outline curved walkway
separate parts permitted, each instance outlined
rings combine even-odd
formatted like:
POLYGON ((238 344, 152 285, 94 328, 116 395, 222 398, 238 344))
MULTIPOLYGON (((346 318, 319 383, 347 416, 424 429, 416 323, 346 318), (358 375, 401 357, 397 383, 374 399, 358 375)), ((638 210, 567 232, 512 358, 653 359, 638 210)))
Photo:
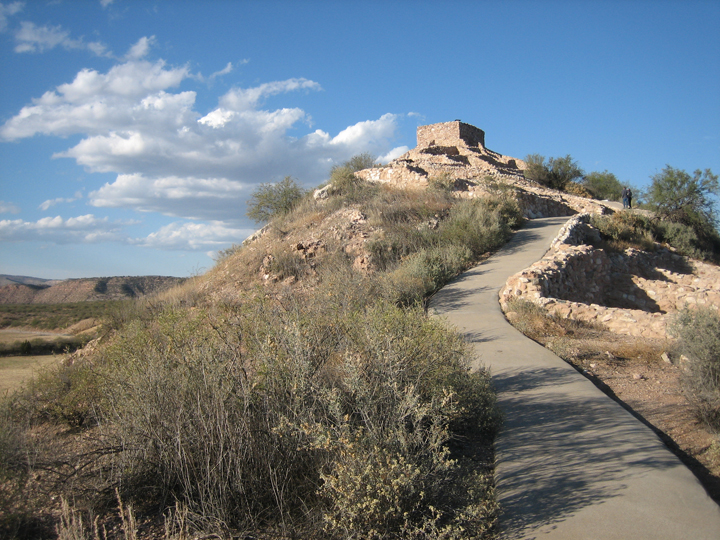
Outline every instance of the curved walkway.
POLYGON ((693 474, 667 448, 653 432, 557 356, 521 334, 506 322, 498 301, 499 290, 509 276, 529 266, 542 257, 567 217, 533 220, 493 257, 459 277, 431 298, 430 308, 464 333, 476 349, 480 362, 490 368, 505 415, 505 423, 496 443, 496 478, 498 499, 501 505, 500 532, 503 539, 661 539, 720 540, 720 508, 708 496, 693 474))

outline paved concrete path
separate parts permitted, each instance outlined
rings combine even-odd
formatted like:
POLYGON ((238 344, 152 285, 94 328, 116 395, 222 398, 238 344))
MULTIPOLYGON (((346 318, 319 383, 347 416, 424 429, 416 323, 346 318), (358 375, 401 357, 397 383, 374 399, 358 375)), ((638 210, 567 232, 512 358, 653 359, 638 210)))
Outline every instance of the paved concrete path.
POLYGON ((720 540, 720 509, 708 496, 693 474, 667 448, 653 432, 557 356, 521 334, 506 322, 498 303, 499 290, 509 276, 529 266, 543 256, 567 218, 546 218, 531 221, 506 247, 484 263, 462 275, 435 295, 430 302, 431 310, 444 316, 474 344, 481 362, 490 368, 506 420, 496 444, 496 470, 497 492, 502 511, 500 522, 501 539, 657 539, 720 540))

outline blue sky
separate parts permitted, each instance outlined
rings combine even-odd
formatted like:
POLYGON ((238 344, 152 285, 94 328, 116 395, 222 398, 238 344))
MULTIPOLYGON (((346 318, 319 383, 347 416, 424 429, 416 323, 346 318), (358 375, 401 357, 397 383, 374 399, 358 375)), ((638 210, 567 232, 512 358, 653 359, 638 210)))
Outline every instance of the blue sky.
POLYGON ((258 184, 292 176, 308 188, 324 183, 331 166, 365 150, 388 160, 415 146, 416 126, 459 119, 485 130, 488 148, 520 159, 531 152, 554 157, 569 154, 588 172, 607 170, 640 189, 667 164, 687 171, 709 168, 720 174, 720 3, 716 1, 350 1, 28 0, 0 2, 0 273, 56 278, 149 274, 187 276, 210 269, 216 252, 242 240, 258 227, 245 217, 245 202, 258 184))

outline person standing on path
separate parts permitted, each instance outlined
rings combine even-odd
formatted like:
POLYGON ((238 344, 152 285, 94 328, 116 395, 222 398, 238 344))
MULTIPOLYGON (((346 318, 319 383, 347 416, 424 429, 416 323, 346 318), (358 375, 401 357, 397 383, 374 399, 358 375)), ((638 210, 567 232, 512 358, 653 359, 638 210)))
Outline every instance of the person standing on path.
POLYGON ((628 188, 624 186, 621 195, 623 205, 623 209, 626 209, 628 204, 628 200, 627 196, 628 188))
POLYGON ((632 208, 632 197, 633 195, 631 190, 628 186, 626 189, 627 204, 627 208, 630 209, 632 208))

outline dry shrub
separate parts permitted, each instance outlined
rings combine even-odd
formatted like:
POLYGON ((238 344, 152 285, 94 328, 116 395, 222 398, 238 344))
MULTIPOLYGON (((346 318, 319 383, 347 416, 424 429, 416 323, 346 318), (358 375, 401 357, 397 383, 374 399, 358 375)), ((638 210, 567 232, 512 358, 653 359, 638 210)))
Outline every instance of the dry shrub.
POLYGON ((594 198, 593 194, 584 186, 582 184, 575 182, 568 182, 565 187, 565 192, 574 195, 590 199, 594 198))
POLYGON ((617 212, 608 216, 593 216, 591 222, 601 233, 605 241, 602 247, 617 252, 622 252, 628 248, 639 249, 645 251, 655 251, 655 244, 654 225, 647 217, 630 212, 617 212))
POLYGON ((720 430, 720 316, 715 309, 700 307, 696 309, 685 309, 679 313, 671 330, 678 339, 678 351, 690 359, 687 370, 683 378, 683 385, 685 394, 700 418, 710 427, 715 430, 720 430))
POLYGON ((487 373, 468 372, 468 350, 461 337, 445 329, 439 321, 425 317, 419 308, 402 310, 383 303, 358 309, 351 303, 317 299, 316 303, 287 298, 279 303, 268 299, 214 314, 167 311, 151 327, 133 323, 116 343, 105 351, 102 381, 107 403, 102 417, 111 446, 123 448, 114 471, 126 497, 140 492, 159 500, 178 500, 186 504, 195 523, 249 530, 307 531, 322 525, 328 534, 343 537, 348 515, 353 515, 353 533, 366 538, 378 524, 374 516, 384 515, 383 531, 394 534, 468 520, 463 507, 488 507, 482 517, 474 514, 475 528, 492 524, 489 484, 461 496, 454 493, 460 471, 445 447, 454 433, 470 429, 491 436, 499 421, 487 373), (374 476, 373 513, 360 512, 361 500, 347 501, 347 491, 367 483, 374 476), (399 482, 406 487, 391 496, 388 490, 399 482))
POLYGON ((505 311, 506 315, 509 320, 520 332, 534 340, 541 341, 549 336, 562 336, 567 333, 557 318, 550 315, 546 309, 527 300, 516 297, 512 297, 507 303, 505 311))

